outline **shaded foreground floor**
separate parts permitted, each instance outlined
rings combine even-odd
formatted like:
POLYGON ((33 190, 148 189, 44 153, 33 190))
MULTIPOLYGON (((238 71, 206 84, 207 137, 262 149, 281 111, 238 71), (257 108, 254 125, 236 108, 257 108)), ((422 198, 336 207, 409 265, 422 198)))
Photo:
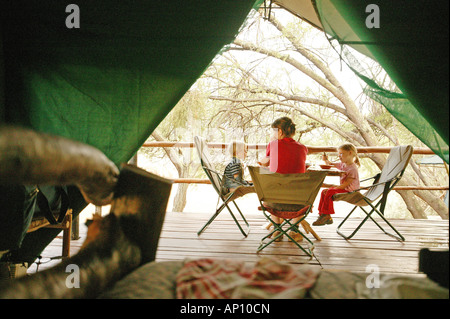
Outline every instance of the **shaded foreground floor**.
MULTIPOLYGON (((336 228, 343 218, 335 218, 333 225, 314 227, 315 232, 323 239, 319 241, 308 235, 315 246, 314 252, 324 269, 344 270, 362 272, 366 272, 369 265, 375 265, 383 272, 403 274, 418 274, 418 253, 421 248, 440 248, 449 249, 449 226, 448 221, 434 220, 394 220, 390 221, 407 240, 403 243, 385 234, 372 222, 368 221, 351 240, 346 240, 336 233, 336 228)), ((318 264, 316 260, 308 257, 286 238, 281 242, 272 244, 257 255, 256 251, 262 237, 268 232, 263 226, 266 222, 262 214, 247 214, 246 217, 250 224, 250 233, 247 238, 243 237, 227 212, 223 212, 199 237, 197 232, 210 216, 203 214, 181 213, 169 213, 166 218, 157 254, 158 261, 208 257, 213 258, 230 258, 253 262, 263 256, 273 257, 291 263, 301 263, 318 264)), ((359 224, 360 218, 346 223, 350 226, 359 224)), ((312 224, 317 216, 310 216, 306 219, 312 224)))
MULTIPOLYGON (((402 243, 380 231, 373 222, 368 221, 352 240, 346 240, 336 233, 336 228, 342 219, 335 217, 334 224, 313 228, 323 240, 319 241, 308 235, 315 245, 314 252, 324 269, 366 272, 375 266, 383 273, 410 274, 418 274, 418 253, 421 248, 449 249, 449 221, 433 220, 389 220, 407 240, 402 243)), ((260 253, 256 253, 260 240, 268 231, 262 227, 266 222, 261 213, 245 214, 250 224, 250 233, 247 238, 242 235, 227 212, 223 212, 199 237, 197 232, 210 216, 203 213, 187 213, 167 212, 156 257, 156 261, 182 260, 186 258, 229 258, 242 260, 253 264, 260 257, 273 257, 293 264, 304 263, 318 265, 317 261, 308 257, 285 238, 282 242, 272 244, 260 253)), ((52 266, 60 261, 62 240, 58 237, 50 244, 42 254, 42 262, 39 266, 35 263, 29 269, 29 273, 35 272, 37 267, 41 270, 52 266)), ((80 239, 71 241, 71 255, 75 254, 80 248, 84 240, 86 232, 85 226, 80 224, 80 239)), ((311 216, 306 219, 312 224, 317 216, 311 216)), ((347 224, 357 224, 358 218, 347 224)))

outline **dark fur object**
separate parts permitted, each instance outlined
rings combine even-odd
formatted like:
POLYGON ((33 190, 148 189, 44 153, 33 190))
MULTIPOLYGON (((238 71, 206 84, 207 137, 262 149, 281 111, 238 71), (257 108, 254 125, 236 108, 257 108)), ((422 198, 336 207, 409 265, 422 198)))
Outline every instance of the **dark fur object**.
POLYGON ((89 145, 62 137, 33 131, 25 128, 0 125, 0 184, 6 185, 11 184, 22 185, 77 185, 87 202, 100 206, 109 204, 113 197, 113 190, 117 182, 119 170, 112 161, 107 158, 101 151, 89 145))
POLYGON ((7 286, 0 290, 0 298, 44 299, 63 298, 94 298, 112 283, 138 266, 141 261, 140 249, 126 238, 120 226, 120 219, 112 213, 101 220, 101 231, 95 240, 91 242, 77 254, 54 267, 32 275, 19 278, 12 281, 7 286), (79 288, 68 287, 67 282, 70 272, 66 272, 67 265, 76 265, 79 269, 79 288))
POLYGON ((142 264, 154 260, 171 188, 171 182, 130 165, 124 165, 121 170, 111 206, 111 213, 99 221, 98 228, 93 235, 88 233, 88 239, 86 245, 74 256, 52 268, 33 275, 16 279, 6 286, 0 288, 0 298, 53 298, 94 298, 115 282, 142 264), (79 270, 79 288, 72 288, 66 282, 71 273, 66 271, 68 265, 76 265, 79 270))

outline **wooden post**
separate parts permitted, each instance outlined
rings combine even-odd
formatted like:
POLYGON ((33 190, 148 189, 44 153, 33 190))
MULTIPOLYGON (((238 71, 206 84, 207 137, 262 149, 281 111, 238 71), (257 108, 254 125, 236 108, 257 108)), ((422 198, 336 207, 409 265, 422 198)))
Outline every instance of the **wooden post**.
POLYGON ((71 233, 72 229, 72 218, 73 218, 72 214, 72 210, 69 210, 67 213, 63 222, 63 236, 62 257, 66 258, 70 256, 71 233))
POLYGON ((95 214, 96 216, 101 217, 102 215, 102 206, 95 206, 94 216, 95 214))
POLYGON ((80 239, 79 230, 79 215, 77 215, 74 219, 73 217, 72 224, 71 238, 72 240, 76 240, 80 239))
POLYGON ((301 223, 302 226, 306 232, 307 233, 311 233, 317 240, 321 241, 321 239, 319 235, 314 231, 310 225, 306 220, 302 220, 301 223))

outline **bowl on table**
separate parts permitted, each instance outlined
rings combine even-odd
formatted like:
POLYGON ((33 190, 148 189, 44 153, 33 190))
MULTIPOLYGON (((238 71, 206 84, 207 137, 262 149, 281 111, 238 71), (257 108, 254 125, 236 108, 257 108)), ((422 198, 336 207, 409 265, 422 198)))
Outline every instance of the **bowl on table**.
POLYGON ((320 169, 329 169, 333 167, 332 165, 322 164, 318 165, 322 168, 320 169))

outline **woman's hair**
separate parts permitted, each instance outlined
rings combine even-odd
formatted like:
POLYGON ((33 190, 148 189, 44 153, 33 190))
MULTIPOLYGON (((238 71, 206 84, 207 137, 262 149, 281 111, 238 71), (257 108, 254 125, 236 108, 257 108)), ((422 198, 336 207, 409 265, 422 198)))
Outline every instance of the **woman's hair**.
POLYGON ((281 129, 284 135, 288 137, 292 137, 295 133, 296 130, 295 125, 289 117, 281 117, 274 121, 271 126, 272 128, 276 128, 281 129))
POLYGON ((242 141, 232 141, 228 146, 228 153, 233 157, 238 157, 239 154, 244 154, 246 144, 242 141))
POLYGON ((337 148, 339 149, 352 152, 354 155, 355 158, 354 161, 359 167, 361 165, 360 162, 359 158, 357 154, 357 150, 355 146, 354 145, 350 143, 345 143, 347 144, 343 144, 337 148))

